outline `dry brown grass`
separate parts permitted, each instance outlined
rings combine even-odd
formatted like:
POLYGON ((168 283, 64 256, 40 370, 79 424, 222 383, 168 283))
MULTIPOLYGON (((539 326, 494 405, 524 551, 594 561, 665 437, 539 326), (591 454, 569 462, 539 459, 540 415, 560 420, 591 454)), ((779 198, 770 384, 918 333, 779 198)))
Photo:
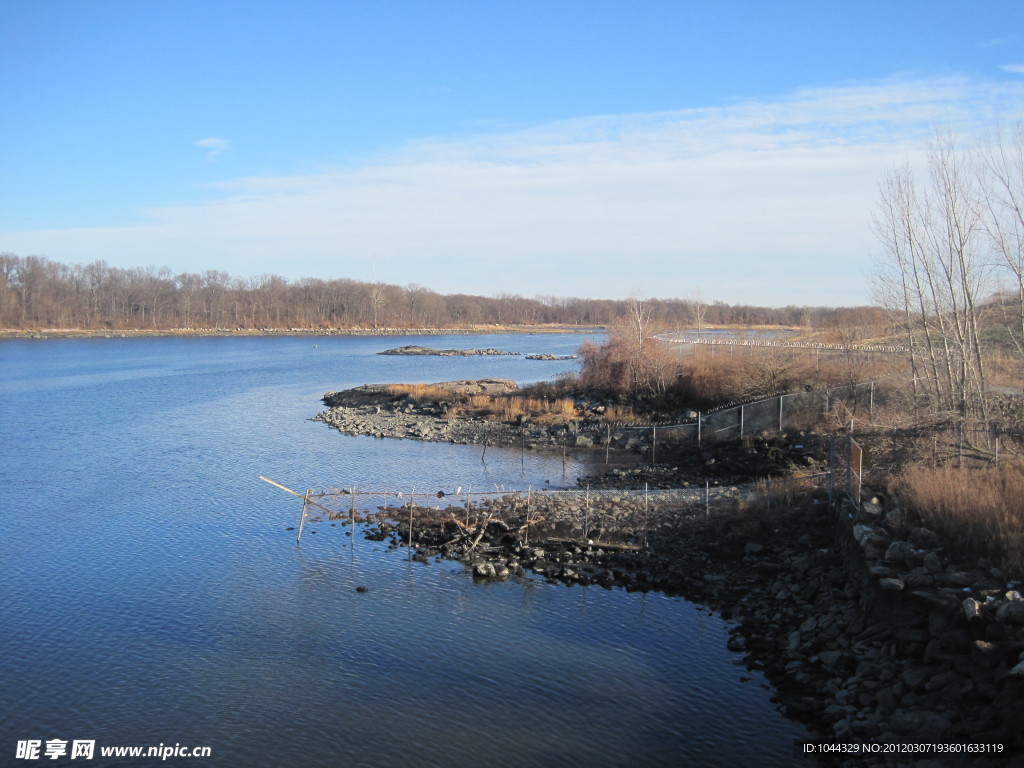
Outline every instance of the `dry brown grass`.
POLYGON ((439 402, 448 401, 453 399, 452 393, 440 387, 427 384, 392 384, 387 387, 389 393, 395 396, 405 396, 418 402, 439 402))
POLYGON ((614 423, 624 423, 631 424, 644 423, 645 419, 635 413, 632 407, 607 406, 602 414, 602 418, 606 421, 614 423))
POLYGON ((1024 577, 1024 462, 1014 461, 988 469, 961 469, 953 467, 911 467, 895 480, 893 489, 923 524, 939 533, 951 553, 967 557, 985 556, 998 561, 1009 577, 1024 577))
POLYGON ((492 396, 479 394, 470 396, 446 410, 446 417, 451 418, 468 415, 509 422, 514 422, 526 419, 543 424, 554 424, 567 422, 577 416, 577 409, 572 398, 566 397, 551 399, 518 395, 506 395, 492 396))
POLYGON ((815 388, 833 388, 887 378, 905 371, 906 363, 898 356, 855 352, 817 352, 813 350, 728 346, 714 348, 699 346, 684 362, 684 371, 677 384, 676 397, 699 409, 712 408, 736 400, 770 396, 778 392, 798 390, 809 385, 815 388))

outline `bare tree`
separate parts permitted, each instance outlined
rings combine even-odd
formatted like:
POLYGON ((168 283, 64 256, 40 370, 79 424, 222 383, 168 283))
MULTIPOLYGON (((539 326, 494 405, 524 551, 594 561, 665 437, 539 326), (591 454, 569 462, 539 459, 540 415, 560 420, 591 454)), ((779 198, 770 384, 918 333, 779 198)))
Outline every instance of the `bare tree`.
POLYGON ((690 303, 690 319, 698 335, 702 333, 708 309, 708 303, 703 299, 702 290, 699 286, 691 290, 690 303))
POLYGON ((983 307, 991 287, 989 264, 983 251, 982 208, 984 179, 977 171, 976 155, 960 150, 952 136, 938 135, 929 148, 927 181, 921 185, 907 164, 895 168, 883 180, 874 228, 886 251, 875 279, 876 296, 892 313, 904 333, 916 382, 919 373, 928 372, 929 387, 925 388, 933 408, 988 418, 987 360, 981 332, 983 307))

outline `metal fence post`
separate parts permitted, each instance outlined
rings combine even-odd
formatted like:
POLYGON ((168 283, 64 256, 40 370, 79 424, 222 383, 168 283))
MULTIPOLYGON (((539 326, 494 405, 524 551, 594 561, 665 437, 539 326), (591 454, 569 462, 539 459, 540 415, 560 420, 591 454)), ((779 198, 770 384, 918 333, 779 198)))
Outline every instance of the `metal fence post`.
POLYGON ((831 508, 834 504, 835 476, 836 452, 835 447, 835 435, 830 436, 829 455, 829 505, 831 508))

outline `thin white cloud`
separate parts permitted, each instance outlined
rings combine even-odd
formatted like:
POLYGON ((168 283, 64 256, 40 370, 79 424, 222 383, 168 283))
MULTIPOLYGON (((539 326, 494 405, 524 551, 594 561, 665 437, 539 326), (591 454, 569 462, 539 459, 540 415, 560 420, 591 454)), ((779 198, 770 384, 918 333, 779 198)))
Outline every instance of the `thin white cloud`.
POLYGON ((1015 74, 1024 74, 1024 64, 1009 64, 1007 65, 1003 65, 999 68, 1004 71, 1015 74))
POLYGON ((224 139, 213 137, 207 137, 194 142, 195 145, 206 150, 206 159, 210 161, 214 160, 222 154, 228 147, 228 142, 224 139))
POLYGON ((966 143, 998 122, 1024 118, 1024 84, 975 82, 960 79, 904 80, 800 91, 779 99, 697 110, 582 118, 457 141, 419 140, 361 167, 305 175, 237 179, 214 188, 220 196, 207 202, 144 211, 142 223, 128 228, 18 233, 0 237, 5 249, 77 262, 103 259, 120 265, 167 264, 177 271, 225 270, 235 274, 369 278, 374 257, 379 279, 400 284, 416 283, 444 292, 625 296, 639 289, 649 296, 686 296, 699 284, 709 298, 764 304, 856 304, 868 301, 867 275, 876 246, 869 227, 880 178, 898 159, 919 160, 936 127, 955 129, 966 143))

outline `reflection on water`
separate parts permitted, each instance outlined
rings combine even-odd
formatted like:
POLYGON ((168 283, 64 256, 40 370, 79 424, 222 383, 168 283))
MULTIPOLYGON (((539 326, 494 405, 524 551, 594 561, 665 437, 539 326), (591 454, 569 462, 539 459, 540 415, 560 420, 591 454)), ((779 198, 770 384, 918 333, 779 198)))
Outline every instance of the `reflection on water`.
MULTIPOLYGON (((0 462, 4 628, 0 635, 0 704, 7 763, 18 739, 95 739, 98 745, 185 743, 211 746, 215 766, 474 765, 489 762, 535 766, 794 764, 791 742, 803 733, 777 714, 760 679, 749 675, 725 649, 726 628, 718 618, 666 596, 547 584, 535 579, 476 585, 456 562, 417 563, 326 520, 308 527, 298 548, 293 533, 301 502, 257 480, 261 473, 296 489, 352 486, 418 490, 569 485, 583 467, 571 456, 563 472, 562 456, 488 448, 486 465, 479 447, 346 437, 314 421, 323 392, 368 382, 444 380, 493 376, 525 381, 554 375, 572 363, 493 358, 406 358, 375 355, 387 347, 437 340, 392 338, 141 339, 0 342, 0 416, 4 437, 0 462)), ((446 337, 444 347, 494 347, 526 352, 571 353, 582 339, 568 336, 446 337)))

